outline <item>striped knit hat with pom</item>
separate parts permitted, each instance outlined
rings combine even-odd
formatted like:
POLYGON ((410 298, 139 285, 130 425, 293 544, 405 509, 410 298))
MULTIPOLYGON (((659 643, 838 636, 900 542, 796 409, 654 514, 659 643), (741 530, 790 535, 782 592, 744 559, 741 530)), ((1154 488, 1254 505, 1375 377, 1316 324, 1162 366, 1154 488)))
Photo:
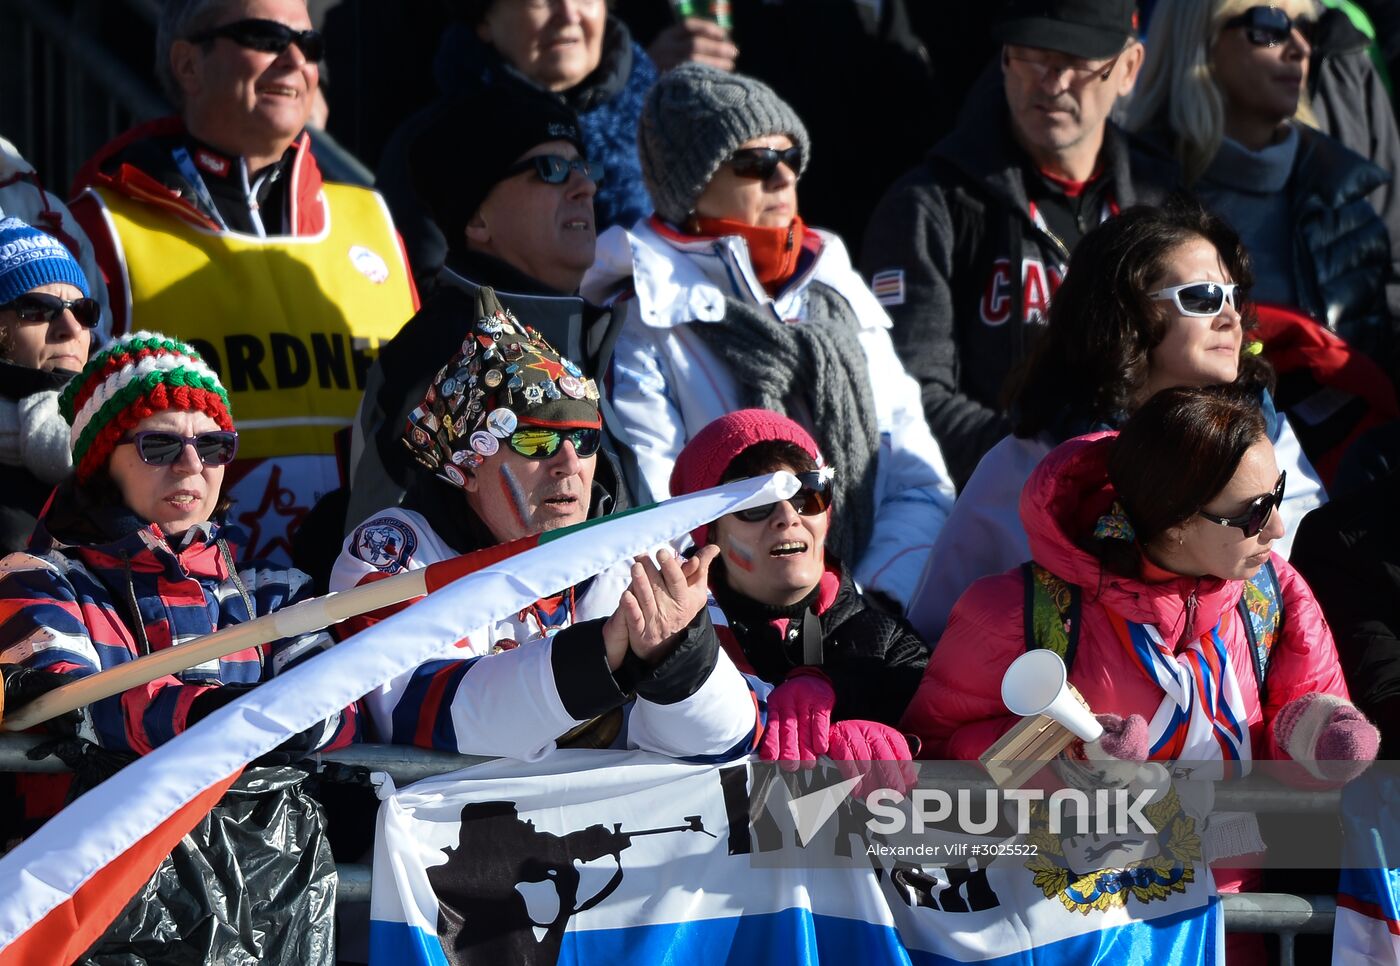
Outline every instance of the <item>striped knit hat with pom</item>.
POLYGON ((104 467, 116 444, 141 420, 159 411, 176 410, 206 413, 223 430, 234 430, 227 394, 215 374, 192 347, 183 342, 157 333, 141 331, 115 339, 90 359, 78 376, 70 381, 59 398, 60 414, 70 424, 75 475, 80 484, 104 467))

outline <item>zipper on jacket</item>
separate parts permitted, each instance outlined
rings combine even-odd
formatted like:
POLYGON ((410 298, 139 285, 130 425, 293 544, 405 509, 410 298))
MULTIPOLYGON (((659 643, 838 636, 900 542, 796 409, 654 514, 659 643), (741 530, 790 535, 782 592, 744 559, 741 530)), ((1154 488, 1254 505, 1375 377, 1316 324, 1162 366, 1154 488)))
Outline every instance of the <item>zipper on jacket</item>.
POLYGON ((788 229, 786 238, 785 251, 791 251, 794 246, 795 232, 794 227, 791 223, 788 229))
POLYGON ((131 609, 132 631, 141 646, 143 655, 148 655, 152 652, 139 608, 139 603, 135 590, 130 557, 128 553, 123 552, 121 557, 123 564, 126 581, 127 599, 131 609))
POLYGON ((1188 638, 1194 625, 1194 617, 1198 608, 1198 591, 1200 584, 1200 578, 1198 578, 1186 602, 1185 620, 1183 630, 1176 644, 1175 650, 1179 651, 1188 638))

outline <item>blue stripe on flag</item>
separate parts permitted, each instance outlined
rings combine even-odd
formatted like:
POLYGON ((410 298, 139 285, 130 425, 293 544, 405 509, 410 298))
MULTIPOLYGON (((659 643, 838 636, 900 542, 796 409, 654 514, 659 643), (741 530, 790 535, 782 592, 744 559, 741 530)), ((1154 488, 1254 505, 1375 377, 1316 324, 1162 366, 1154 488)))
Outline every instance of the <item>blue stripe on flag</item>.
MULTIPOLYGON (((895 928, 859 920, 813 915, 807 910, 794 908, 775 913, 623 928, 573 931, 565 934, 558 966, 587 966, 598 963, 706 963, 861 964, 865 966, 958 966, 963 962, 930 952, 905 951, 895 928)), ((1224 966, 1215 954, 1220 917, 1218 900, 1212 898, 1208 912, 1195 907, 1176 914, 1089 933, 1036 947, 1032 950, 976 961, 981 966, 1048 966, 1066 963, 1196 963, 1198 950, 1207 950, 1200 966, 1224 966)), ((371 964, 409 964, 413 966, 447 966, 435 935, 403 923, 373 921, 370 936, 371 964)))

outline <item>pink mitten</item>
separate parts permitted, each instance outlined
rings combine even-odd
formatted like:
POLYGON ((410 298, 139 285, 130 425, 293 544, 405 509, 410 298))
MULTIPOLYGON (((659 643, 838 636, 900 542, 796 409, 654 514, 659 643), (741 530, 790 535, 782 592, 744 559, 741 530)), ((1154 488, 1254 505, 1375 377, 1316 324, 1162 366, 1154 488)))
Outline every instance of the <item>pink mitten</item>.
POLYGON ((819 668, 804 666, 791 671, 786 680, 770 693, 767 700, 767 723, 759 750, 762 761, 779 761, 789 770, 814 767, 817 756, 827 753, 831 716, 835 703, 835 691, 827 677, 819 668))
POLYGON ((829 756, 846 779, 862 775, 863 779, 854 791, 859 798, 878 788, 891 788, 903 794, 916 785, 917 773, 912 761, 909 744, 904 735, 892 727, 878 722, 851 719, 838 722, 830 727, 829 756))
POLYGON ((1141 715, 1131 715, 1125 719, 1115 714, 1100 714, 1095 716, 1105 731, 1096 741, 1086 743, 1076 742, 1071 746, 1075 753, 1074 757, 1093 762, 1122 761, 1141 762, 1147 760, 1149 752, 1147 723, 1141 715))
POLYGON ((1380 739, 1379 732, 1353 704, 1343 698, 1321 693, 1311 693, 1290 701, 1275 715, 1272 725, 1274 738, 1281 749, 1315 778, 1328 783, 1346 783, 1364 772, 1377 755, 1380 739))

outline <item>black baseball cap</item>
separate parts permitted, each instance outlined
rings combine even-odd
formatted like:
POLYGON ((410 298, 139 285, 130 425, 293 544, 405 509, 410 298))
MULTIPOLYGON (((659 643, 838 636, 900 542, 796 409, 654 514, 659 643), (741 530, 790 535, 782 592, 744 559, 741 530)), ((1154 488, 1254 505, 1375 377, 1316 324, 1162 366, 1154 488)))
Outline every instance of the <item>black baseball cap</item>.
POLYGON ((1088 60, 1113 57, 1123 49, 1128 38, 1137 33, 1138 16, 1136 0, 1005 0, 1002 11, 992 28, 992 37, 1000 43, 1053 50, 1088 60))

